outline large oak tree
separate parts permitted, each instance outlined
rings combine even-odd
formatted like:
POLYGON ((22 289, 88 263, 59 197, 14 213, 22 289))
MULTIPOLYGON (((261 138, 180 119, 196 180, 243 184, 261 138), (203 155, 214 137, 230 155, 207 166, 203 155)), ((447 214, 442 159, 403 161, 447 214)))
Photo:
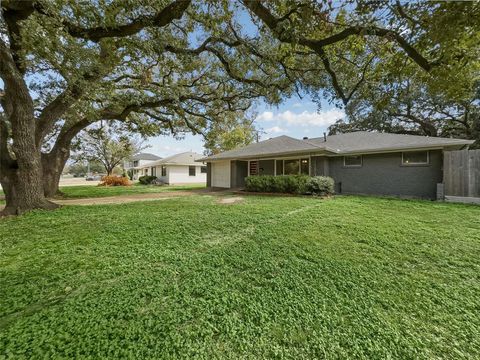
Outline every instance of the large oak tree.
POLYGON ((17 214, 36 208, 51 209, 57 206, 46 199, 56 193, 61 172, 69 156, 72 139, 83 129, 100 120, 123 122, 133 130, 146 134, 170 133, 174 135, 184 132, 202 133, 216 122, 236 114, 241 118, 253 99, 263 96, 274 102, 280 100, 279 91, 287 90, 289 83, 271 62, 256 59, 262 54, 251 52, 252 45, 242 40, 227 2, 153 1, 78 2, 74 1, 8 1, 2 1, 2 16, 0 26, 0 76, 2 80, 0 124, 0 180, 6 196, 4 215, 17 214))

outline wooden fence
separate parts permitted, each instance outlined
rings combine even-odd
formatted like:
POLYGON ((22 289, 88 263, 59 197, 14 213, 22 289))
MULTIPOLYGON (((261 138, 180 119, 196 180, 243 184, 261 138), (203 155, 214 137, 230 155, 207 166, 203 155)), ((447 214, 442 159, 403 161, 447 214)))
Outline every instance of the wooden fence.
POLYGON ((446 199, 456 197, 479 198, 480 201, 480 149, 478 150, 468 150, 446 151, 444 154, 444 193, 446 199))

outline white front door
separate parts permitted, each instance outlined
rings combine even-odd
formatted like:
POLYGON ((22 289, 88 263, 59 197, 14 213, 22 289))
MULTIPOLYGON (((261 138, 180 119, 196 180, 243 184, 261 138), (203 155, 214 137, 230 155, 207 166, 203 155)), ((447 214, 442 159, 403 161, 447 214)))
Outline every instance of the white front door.
POLYGON ((218 162, 212 162, 211 181, 211 186, 213 187, 230 188, 230 161, 220 161, 218 162))

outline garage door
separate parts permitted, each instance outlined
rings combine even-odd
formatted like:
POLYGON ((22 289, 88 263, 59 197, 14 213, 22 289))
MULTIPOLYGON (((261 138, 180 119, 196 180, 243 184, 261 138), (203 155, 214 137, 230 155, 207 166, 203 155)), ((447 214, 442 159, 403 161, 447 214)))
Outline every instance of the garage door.
POLYGON ((212 187, 230 188, 230 161, 223 161, 219 162, 212 162, 212 187))

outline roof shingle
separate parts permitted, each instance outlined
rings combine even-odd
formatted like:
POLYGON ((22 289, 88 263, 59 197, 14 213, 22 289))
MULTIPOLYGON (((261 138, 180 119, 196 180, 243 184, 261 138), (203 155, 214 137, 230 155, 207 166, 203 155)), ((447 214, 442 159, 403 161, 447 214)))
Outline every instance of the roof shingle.
POLYGON ((224 160, 242 158, 263 157, 271 155, 282 155, 300 153, 305 153, 324 152, 332 154, 338 154, 378 152, 421 148, 448 147, 460 147, 474 143, 472 140, 432 137, 359 131, 355 132, 328 136, 326 140, 322 137, 300 140, 285 135, 259 142, 251 144, 242 148, 228 151, 200 159, 197 161, 224 160))

